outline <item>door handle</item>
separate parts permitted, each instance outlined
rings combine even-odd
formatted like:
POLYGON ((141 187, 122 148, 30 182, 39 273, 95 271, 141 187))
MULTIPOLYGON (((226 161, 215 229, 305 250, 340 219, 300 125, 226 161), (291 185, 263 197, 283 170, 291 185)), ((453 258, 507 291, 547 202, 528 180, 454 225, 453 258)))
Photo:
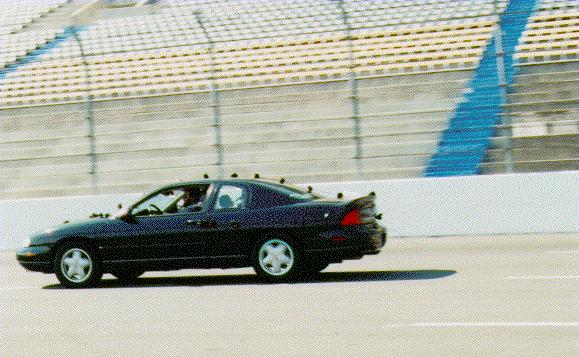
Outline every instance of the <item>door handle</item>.
POLYGON ((240 226, 240 225, 239 221, 235 221, 233 220, 229 222, 229 224, 231 228, 239 228, 240 226))
POLYGON ((211 220, 187 220, 186 223, 188 225, 194 225, 199 227, 208 228, 215 228, 216 226, 216 222, 211 220))

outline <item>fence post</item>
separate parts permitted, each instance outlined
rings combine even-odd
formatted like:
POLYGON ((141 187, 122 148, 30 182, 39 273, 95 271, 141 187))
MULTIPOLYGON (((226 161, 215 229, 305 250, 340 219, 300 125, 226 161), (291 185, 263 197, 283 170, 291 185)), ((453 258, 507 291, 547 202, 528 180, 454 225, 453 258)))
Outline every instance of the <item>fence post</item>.
POLYGON ((355 143, 355 156, 357 172, 359 178, 362 178, 363 172, 363 164, 362 159, 363 155, 361 137, 361 126, 359 114, 358 84, 355 70, 356 66, 354 52, 354 46, 351 26, 348 14, 344 5, 344 0, 339 0, 338 4, 341 12, 343 21, 346 29, 346 38, 348 42, 349 52, 349 59, 350 79, 349 79, 351 91, 350 97, 352 109, 352 115, 353 135, 355 143))
POLYGON ((218 178, 224 178, 223 160, 224 162, 223 156, 222 133, 220 113, 220 99, 219 90, 216 73, 216 59, 214 50, 215 44, 204 23, 201 15, 201 11, 195 11, 195 16, 208 42, 208 50, 211 60, 211 74, 210 78, 212 90, 212 97, 213 101, 212 105, 214 117, 214 122, 216 141, 217 162, 218 170, 218 178))
POLYGON ((85 73, 85 78, 86 96, 85 100, 86 118, 88 128, 89 150, 90 163, 91 167, 90 169, 92 192, 93 195, 98 194, 97 160, 96 151, 96 143, 93 104, 93 95, 91 89, 91 75, 88 61, 85 54, 82 41, 78 33, 78 29, 76 25, 71 25, 69 28, 73 36, 79 47, 81 58, 85 73))
MULTIPOLYGON (((499 90, 501 98, 500 103, 506 104, 508 84, 505 71, 505 55, 502 41, 503 37, 501 15, 499 11, 499 0, 494 0, 494 6, 495 14, 497 18, 497 24, 494 36, 495 37, 497 69, 499 90)), ((509 114, 501 111, 502 105, 499 111, 499 115, 501 120, 501 131, 504 142, 505 164, 505 170, 508 174, 513 172, 512 142, 511 144, 512 130, 512 122, 509 114)))

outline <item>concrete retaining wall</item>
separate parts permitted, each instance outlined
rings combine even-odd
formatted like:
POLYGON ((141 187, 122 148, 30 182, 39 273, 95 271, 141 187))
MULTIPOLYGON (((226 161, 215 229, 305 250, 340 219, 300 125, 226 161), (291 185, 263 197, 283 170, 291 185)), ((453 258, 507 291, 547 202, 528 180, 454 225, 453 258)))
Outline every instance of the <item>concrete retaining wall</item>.
POLYGON ((326 193, 335 192, 340 189, 363 192, 375 191, 377 195, 377 205, 383 213, 383 221, 393 236, 426 236, 537 233, 579 232, 579 172, 575 171, 562 172, 472 176, 429 179, 427 178, 366 182, 355 182, 347 184, 320 184, 312 186, 318 191, 326 193))
MULTIPOLYGON (((398 180, 312 184, 316 192, 333 196, 338 192, 367 194, 371 191, 376 191, 378 208, 383 214, 383 224, 389 228, 390 235, 398 237, 412 236, 470 235, 532 233, 579 232, 579 171, 481 176, 444 178, 425 178, 398 180)), ((16 249, 33 232, 47 228, 64 221, 84 218, 95 212, 114 212, 118 203, 125 205, 137 199, 141 194, 132 194, 0 201, 0 250, 16 249)))

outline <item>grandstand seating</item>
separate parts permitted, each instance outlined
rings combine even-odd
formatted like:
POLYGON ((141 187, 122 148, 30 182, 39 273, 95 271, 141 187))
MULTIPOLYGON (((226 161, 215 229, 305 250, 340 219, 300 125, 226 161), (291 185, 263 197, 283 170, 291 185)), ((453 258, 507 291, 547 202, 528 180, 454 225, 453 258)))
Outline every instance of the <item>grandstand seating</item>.
MULTIPOLYGON (((213 86, 218 85, 219 115, 224 172, 245 175, 284 176, 292 182, 410 177, 421 176, 481 59, 496 24, 494 0, 459 1, 445 0, 411 1, 345 1, 353 36, 349 39, 336 1, 206 1, 159 1, 146 13, 128 18, 103 18, 79 32, 88 65, 81 60, 78 43, 61 28, 53 33, 62 42, 28 63, 24 61, 0 78, 0 167, 1 186, 0 198, 10 198, 142 191, 169 181, 199 177, 207 171, 213 178, 219 173, 213 86), (350 80, 352 70, 358 79, 360 137, 356 139, 353 127, 350 80), (96 153, 91 154, 85 104, 88 88, 93 99, 96 153), (214 46, 212 53, 206 34, 196 18, 197 10, 214 46), (94 191, 90 161, 95 158, 97 186, 94 191), (362 152, 361 161, 355 158, 359 141, 362 152)), ((562 32, 554 30, 535 13, 519 45, 538 43, 537 51, 551 51, 542 40, 524 42, 536 35, 573 42, 577 24, 562 32), (530 33, 535 23, 546 25, 530 33)), ((502 149, 497 138, 484 165, 486 172, 500 171, 502 149)), ((530 62, 520 55, 532 53, 521 46, 515 56, 521 66, 530 62)), ((574 7, 565 5, 565 11, 553 14, 555 21, 573 22, 562 16, 574 7)), ((536 83, 515 81, 514 89, 532 88, 536 83)), ((511 92, 508 108, 517 95, 511 92)), ((499 1, 499 13, 507 4, 499 1)))
MULTIPOLYGON (((61 6, 67 2, 66 0, 45 0, 37 2, 29 2, 18 0, 2 0, 2 11, 0 14, 0 36, 12 34, 16 33, 24 28, 32 22, 61 6)), ((6 43, 9 44, 15 45, 17 44, 11 41, 6 43)))
POLYGON ((8 65, 12 64, 20 58, 25 57, 28 52, 33 50, 51 40, 55 37, 56 31, 51 29, 47 29, 40 31, 27 32, 25 29, 39 19, 65 5, 66 0, 49 0, 31 3, 18 0, 7 0, 2 2, 2 10, 0 14, 0 76, 3 74, 2 69, 8 65))
MULTIPOLYGON (((574 0, 544 0, 539 3, 524 32, 514 57, 517 70, 513 86, 509 88, 505 113, 512 121, 512 142, 515 170, 520 172, 579 169, 579 70, 579 5, 574 0)), ((505 172, 505 140, 502 130, 494 140, 483 168, 484 172, 505 172)))
MULTIPOLYGON (((94 95, 100 98, 197 90, 208 88, 212 70, 217 70, 220 87, 244 87, 264 83, 290 83, 331 78, 346 78, 350 73, 349 42, 344 37, 345 28, 337 3, 330 1, 254 1, 254 7, 240 1, 195 2, 172 2, 155 14, 132 17, 130 27, 124 18, 101 20, 81 33, 80 37, 88 59, 94 95), (213 62, 207 48, 207 39, 194 13, 201 8, 208 32, 216 44, 217 61, 213 62), (129 71, 125 66, 128 60, 133 65, 129 71), (167 41, 174 45, 167 49, 167 41)), ((355 66, 359 75, 372 75, 465 68, 475 68, 490 35, 494 22, 492 1, 455 2, 438 0, 426 2, 348 2, 354 36, 355 66)), ((71 38, 46 56, 43 61, 25 66, 1 83, 0 103, 10 105, 78 101, 85 89, 85 69, 81 64, 79 48, 75 40, 71 38)))
MULTIPOLYGON (((270 42, 262 47, 255 46, 250 49, 232 48, 227 51, 219 51, 219 60, 212 63, 210 54, 205 50, 190 51, 181 49, 159 53, 135 56, 130 61, 134 66, 126 68, 127 55, 106 55, 96 59, 90 58, 90 72, 94 95, 101 98, 118 97, 120 92, 132 95, 146 93, 153 94, 157 91, 181 92, 207 88, 214 69, 218 71, 217 77, 220 87, 242 87, 259 83, 291 83, 296 81, 347 78, 350 64, 347 43, 336 38, 328 38, 326 47, 314 43, 285 43, 280 49, 270 42)), ((391 43, 380 41, 391 34, 378 33, 355 42, 356 55, 355 64, 359 75, 395 74, 402 72, 432 71, 475 67, 490 34, 490 23, 482 26, 483 32, 472 32, 465 35, 459 30, 442 31, 439 36, 423 36, 422 42, 415 42, 416 36, 397 36, 399 43, 391 43)), ((1 85, 3 90, 0 100, 13 104, 78 100, 78 94, 85 91, 85 70, 79 61, 61 60, 30 64, 12 74, 1 85)))

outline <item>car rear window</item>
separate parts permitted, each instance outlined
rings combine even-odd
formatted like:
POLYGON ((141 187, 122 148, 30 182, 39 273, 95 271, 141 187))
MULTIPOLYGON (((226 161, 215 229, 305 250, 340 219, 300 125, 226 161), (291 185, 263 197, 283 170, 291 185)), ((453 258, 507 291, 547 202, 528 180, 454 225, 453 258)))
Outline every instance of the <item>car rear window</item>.
POLYGON ((295 200, 300 201, 308 201, 313 199, 320 198, 319 196, 301 189, 297 187, 271 183, 269 184, 276 191, 285 195, 295 200))
POLYGON ((252 206, 256 208, 263 208, 288 205, 303 202, 309 201, 318 197, 315 195, 299 189, 273 183, 268 183, 257 186, 254 190, 254 196, 252 200, 252 206))

